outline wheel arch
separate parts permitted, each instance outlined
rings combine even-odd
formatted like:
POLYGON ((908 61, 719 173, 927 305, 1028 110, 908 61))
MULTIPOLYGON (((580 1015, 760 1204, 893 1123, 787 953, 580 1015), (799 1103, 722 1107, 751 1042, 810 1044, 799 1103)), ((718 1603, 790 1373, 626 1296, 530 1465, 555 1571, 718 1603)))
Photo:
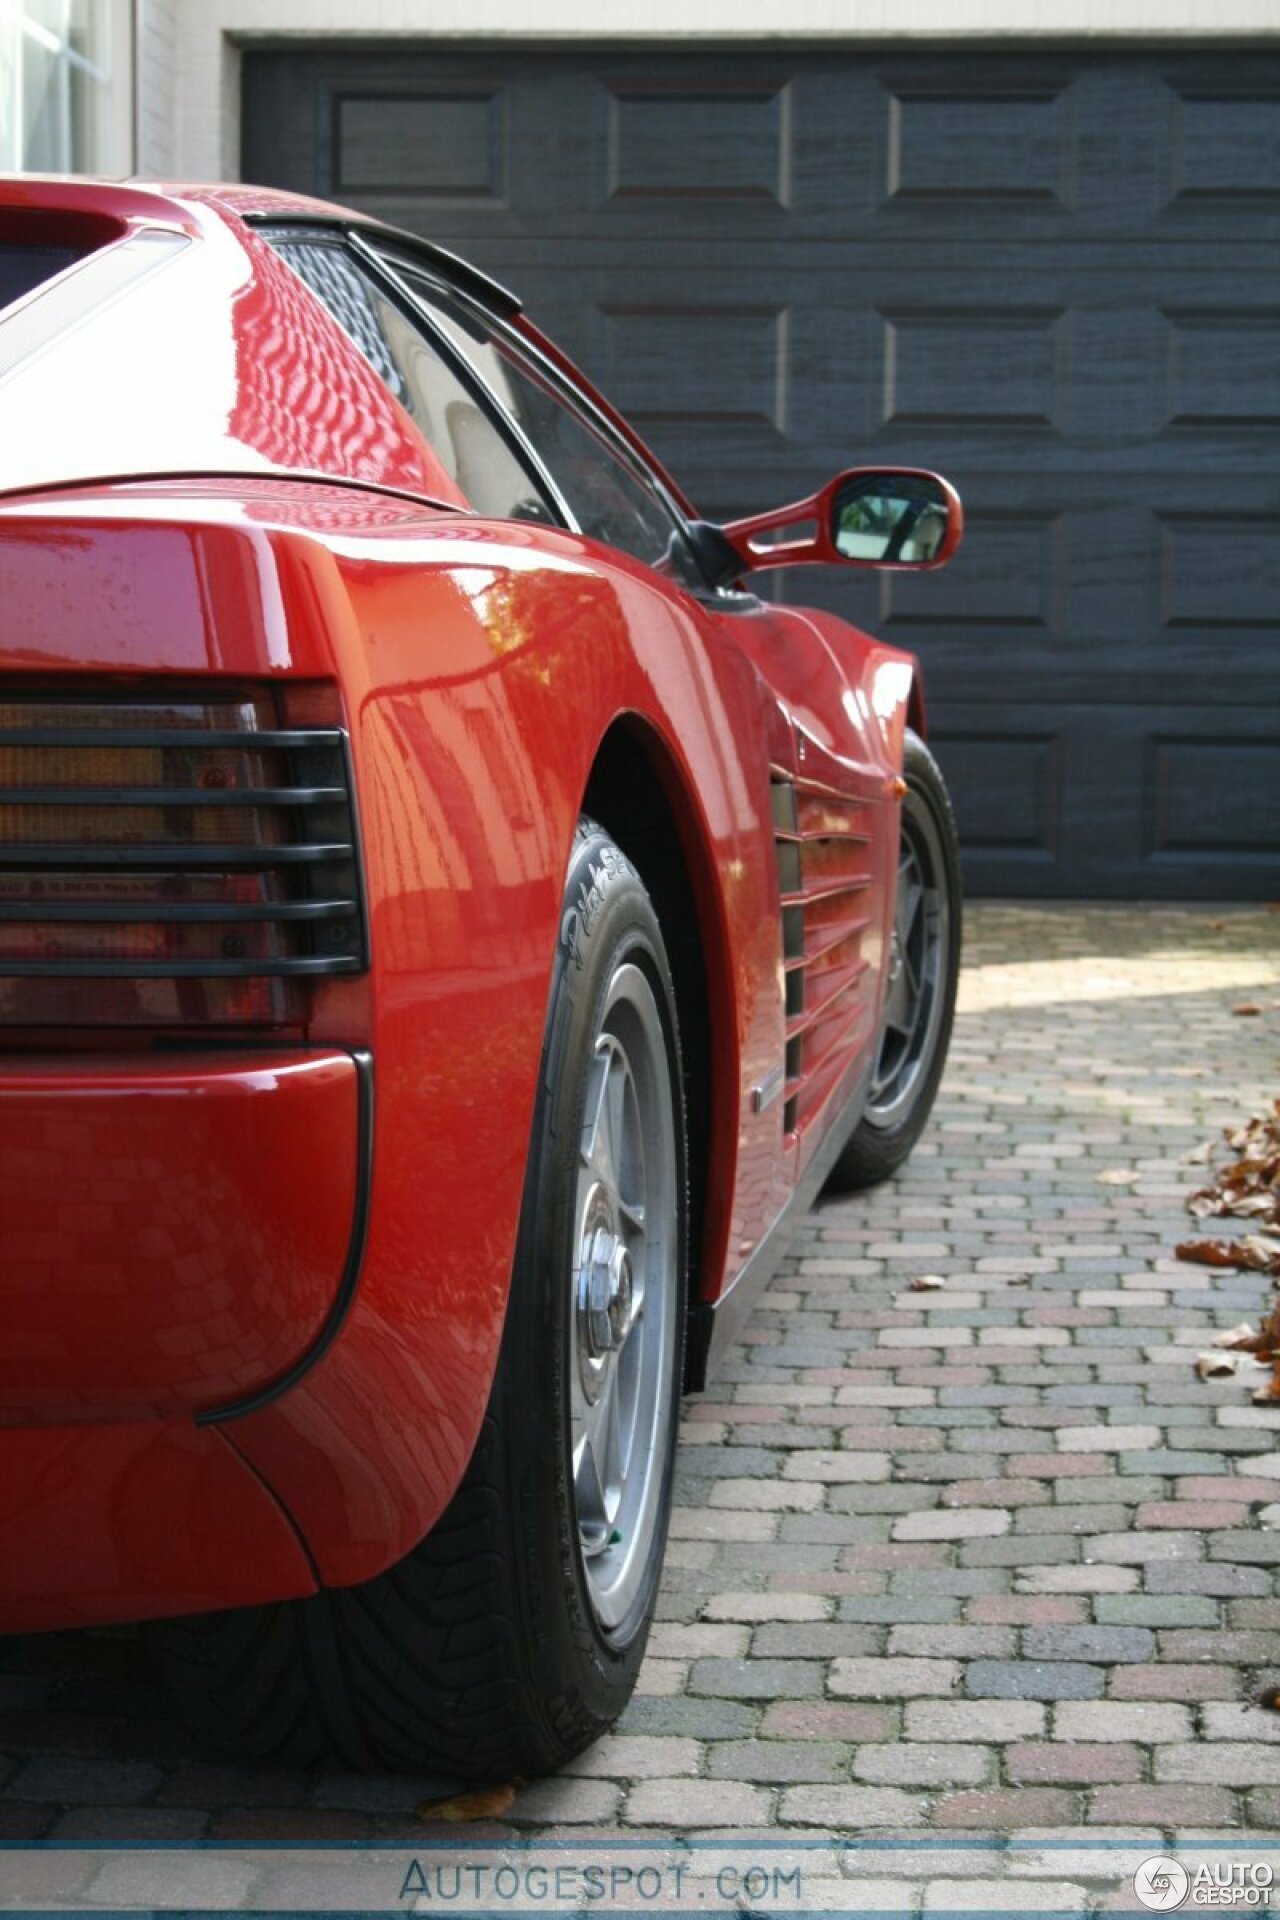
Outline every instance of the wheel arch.
MULTIPOLYGON (((604 827, 640 873, 658 915, 670 961, 681 1035, 687 1124, 690 1211, 688 1300, 691 1320, 715 1297, 724 1268, 734 1164, 736 1061, 733 1033, 734 984, 723 927, 715 908, 720 886, 695 803, 673 756, 659 734, 643 718, 631 713, 615 719, 598 746, 583 795, 582 810, 604 827)), ((692 1337, 686 1344, 686 1391, 703 1386, 706 1342, 692 1337)))

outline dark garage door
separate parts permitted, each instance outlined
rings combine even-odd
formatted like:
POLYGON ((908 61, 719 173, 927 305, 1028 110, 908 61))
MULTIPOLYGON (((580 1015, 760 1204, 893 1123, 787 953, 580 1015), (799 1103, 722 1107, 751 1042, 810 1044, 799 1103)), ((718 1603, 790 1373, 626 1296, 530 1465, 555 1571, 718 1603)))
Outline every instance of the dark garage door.
POLYGON ((784 502, 848 463, 884 461, 938 465, 957 481, 969 510, 970 539, 949 573, 932 578, 792 577, 788 593, 833 604, 924 657, 936 746, 955 790, 973 890, 1002 894, 1259 898, 1280 893, 1280 485, 1280 56, 1035 54, 503 52, 315 48, 245 54, 245 177, 337 197, 456 248, 508 282, 646 434, 708 515, 784 502))

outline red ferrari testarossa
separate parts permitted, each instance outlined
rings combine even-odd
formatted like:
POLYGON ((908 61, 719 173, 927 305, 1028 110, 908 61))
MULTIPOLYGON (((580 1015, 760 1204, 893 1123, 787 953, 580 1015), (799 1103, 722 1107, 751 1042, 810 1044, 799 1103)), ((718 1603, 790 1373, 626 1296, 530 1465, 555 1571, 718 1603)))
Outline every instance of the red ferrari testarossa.
POLYGON ((928 472, 853 468, 806 501, 724 526, 703 520, 630 429, 496 284, 449 254, 334 207, 240 187, 178 191, 24 178, 0 183, 0 1631, 147 1618, 184 1705, 238 1753, 524 1776, 556 1766, 610 1725, 633 1687, 662 1571, 680 1390, 701 1385, 818 1188, 880 1180, 908 1155, 934 1100, 952 1019, 961 917, 952 813, 928 748, 917 663, 829 615, 761 601, 750 582, 771 566, 939 567, 962 534, 956 494, 928 472))

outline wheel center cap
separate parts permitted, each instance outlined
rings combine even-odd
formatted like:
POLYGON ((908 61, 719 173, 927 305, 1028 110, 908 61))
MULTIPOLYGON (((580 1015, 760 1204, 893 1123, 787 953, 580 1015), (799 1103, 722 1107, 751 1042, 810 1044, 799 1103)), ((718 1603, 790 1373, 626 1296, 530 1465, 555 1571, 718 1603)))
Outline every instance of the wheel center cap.
POLYGON ((583 1267, 581 1292, 587 1347, 591 1358, 599 1360, 622 1347, 632 1325, 634 1297, 631 1258, 620 1237, 607 1227, 598 1225, 591 1237, 583 1267))
POLYGON ((611 1256, 609 1270, 609 1303, 608 1310, 611 1340, 615 1350, 621 1347, 631 1326, 633 1294, 631 1260, 626 1248, 618 1240, 611 1256))

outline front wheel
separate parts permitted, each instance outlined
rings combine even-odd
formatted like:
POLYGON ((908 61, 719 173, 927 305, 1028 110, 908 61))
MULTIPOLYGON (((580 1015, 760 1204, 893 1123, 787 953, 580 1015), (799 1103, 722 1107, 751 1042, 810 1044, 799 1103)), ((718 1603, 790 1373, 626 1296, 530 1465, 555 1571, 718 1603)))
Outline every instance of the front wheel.
POLYGON ((601 828, 579 825, 566 886, 512 1285, 497 1372, 474 1457, 448 1510, 426 1539, 394 1568, 363 1586, 302 1601, 167 1624, 159 1630, 166 1674, 190 1716, 234 1754, 307 1763, 335 1750, 348 1765, 435 1770, 474 1781, 534 1776, 556 1769, 609 1728, 631 1696, 656 1602, 670 1510, 686 1305, 685 1125, 674 995, 660 928, 639 875, 601 828))
POLYGON ((899 854, 888 979, 875 1060, 864 1115, 828 1178, 829 1192, 863 1189, 889 1177, 908 1157, 929 1117, 945 1063, 954 1013, 961 942, 962 900, 957 838, 950 800, 935 761, 917 734, 907 732, 902 772, 908 787, 902 801, 899 854))

